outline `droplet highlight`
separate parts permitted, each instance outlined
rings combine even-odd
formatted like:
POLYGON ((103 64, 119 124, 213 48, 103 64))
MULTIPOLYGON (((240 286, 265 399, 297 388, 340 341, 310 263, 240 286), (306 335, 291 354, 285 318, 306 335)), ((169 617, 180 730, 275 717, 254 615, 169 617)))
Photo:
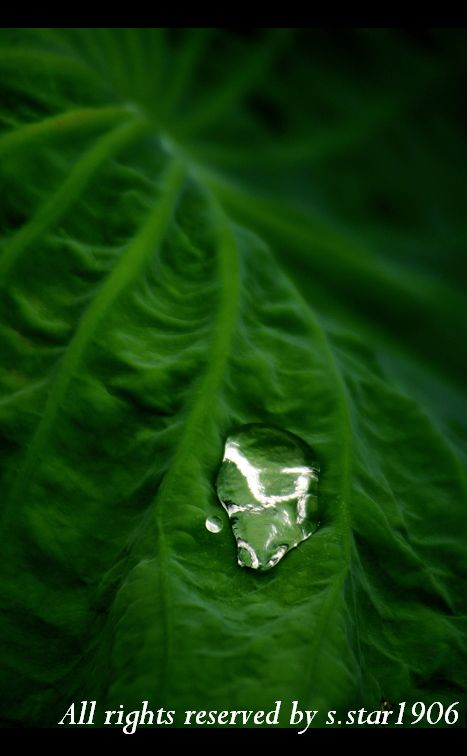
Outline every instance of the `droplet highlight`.
POLYGON ((257 423, 244 426, 229 435, 225 443, 224 456, 217 478, 216 485, 218 497, 229 517, 237 544, 239 565, 262 571, 271 569, 284 557, 287 552, 309 538, 318 528, 318 507, 317 492, 319 473, 319 464, 311 447, 299 436, 275 427, 257 423))
POLYGON ((206 518, 205 524, 206 528, 209 532, 217 534, 221 531, 223 527, 223 523, 220 517, 216 516, 211 516, 206 518))

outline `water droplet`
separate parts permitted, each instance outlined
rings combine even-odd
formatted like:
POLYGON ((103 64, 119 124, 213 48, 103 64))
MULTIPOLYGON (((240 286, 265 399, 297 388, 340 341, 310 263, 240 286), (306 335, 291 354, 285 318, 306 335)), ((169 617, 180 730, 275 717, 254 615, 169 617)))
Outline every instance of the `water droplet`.
POLYGON ((212 533, 219 533, 223 527, 223 523, 220 517, 216 516, 207 517, 205 523, 206 529, 212 533))
POLYGON ((248 424, 233 433, 226 440, 223 460, 217 478, 217 495, 230 518, 238 549, 238 563, 242 566, 260 570, 268 570, 275 566, 289 550, 310 537, 318 528, 317 503, 317 489, 319 473, 319 465, 311 447, 298 436, 278 428, 261 424, 248 424))

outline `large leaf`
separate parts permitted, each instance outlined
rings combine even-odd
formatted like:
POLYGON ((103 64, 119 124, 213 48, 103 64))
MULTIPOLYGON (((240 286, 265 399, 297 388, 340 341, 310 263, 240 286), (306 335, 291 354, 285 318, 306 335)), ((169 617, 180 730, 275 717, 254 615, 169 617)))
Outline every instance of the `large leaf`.
POLYGON ((339 36, 271 30, 246 36, 216 30, 99 30, 2 30, 0 55, 1 83, 0 421, 1 433, 1 709, 5 725, 55 726, 73 700, 98 699, 100 713, 108 706, 190 709, 271 708, 278 699, 321 711, 315 722, 323 724, 327 709, 379 708, 380 700, 461 702, 466 685, 465 564, 466 448, 464 260, 466 144, 460 125, 463 35, 440 33, 411 39, 397 32, 358 32, 339 36), (213 489, 225 438, 234 425, 267 422, 298 434, 313 446, 320 461, 320 530, 267 574, 237 567, 234 540, 213 489), (224 517, 224 529, 216 536, 204 529, 207 515, 224 517))

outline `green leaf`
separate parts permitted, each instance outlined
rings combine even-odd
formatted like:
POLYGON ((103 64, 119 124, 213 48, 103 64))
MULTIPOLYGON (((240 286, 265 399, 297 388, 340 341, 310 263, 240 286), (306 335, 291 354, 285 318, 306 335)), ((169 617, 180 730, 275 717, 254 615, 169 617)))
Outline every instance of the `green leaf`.
POLYGON ((244 35, 224 30, 23 30, 1 31, 0 185, 0 470, 2 553, 0 560, 1 714, 5 726, 56 726, 73 701, 98 700, 98 723, 106 708, 140 709, 143 703, 176 710, 176 724, 183 725, 183 710, 272 709, 277 700, 320 711, 313 724, 324 725, 328 710, 379 709, 382 700, 407 703, 406 726, 412 702, 458 704, 461 723, 466 687, 466 500, 465 297, 465 136, 461 128, 462 34, 430 31, 427 42, 395 31, 356 31, 333 40, 319 31, 261 30, 244 35), (237 566, 235 542, 214 488, 225 439, 233 427, 254 422, 273 424, 300 436, 315 450, 320 466, 318 531, 271 570, 262 574, 237 566), (223 517, 223 531, 214 535, 205 528, 206 516, 223 517))

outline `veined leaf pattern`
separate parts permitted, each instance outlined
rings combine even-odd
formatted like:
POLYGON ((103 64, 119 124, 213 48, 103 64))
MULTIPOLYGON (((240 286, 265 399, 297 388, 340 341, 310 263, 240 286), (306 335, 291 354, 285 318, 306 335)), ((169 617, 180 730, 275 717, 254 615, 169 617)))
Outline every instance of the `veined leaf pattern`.
POLYGON ((459 163, 465 164, 465 138, 460 128, 458 88, 462 73, 461 36, 433 32, 431 43, 444 63, 438 67, 422 44, 394 31, 354 31, 333 54, 319 31, 260 30, 251 37, 224 30, 101 29, 1 31, 0 206, 0 464, 2 551, 0 562, 2 716, 5 726, 55 726, 72 700, 99 700, 99 708, 140 707, 143 700, 172 709, 270 709, 277 699, 320 710, 314 724, 323 725, 328 709, 379 708, 381 701, 466 702, 465 556, 466 448, 464 267, 459 251, 466 238, 459 163), (316 450, 320 463, 320 530, 270 572, 262 575, 237 567, 233 537, 227 526, 214 536, 203 527, 207 516, 222 515, 213 487, 225 438, 234 425, 267 422, 300 435, 316 450), (365 85, 346 67, 346 56, 354 56, 365 85), (431 102, 435 93, 447 107, 435 116, 431 102))

